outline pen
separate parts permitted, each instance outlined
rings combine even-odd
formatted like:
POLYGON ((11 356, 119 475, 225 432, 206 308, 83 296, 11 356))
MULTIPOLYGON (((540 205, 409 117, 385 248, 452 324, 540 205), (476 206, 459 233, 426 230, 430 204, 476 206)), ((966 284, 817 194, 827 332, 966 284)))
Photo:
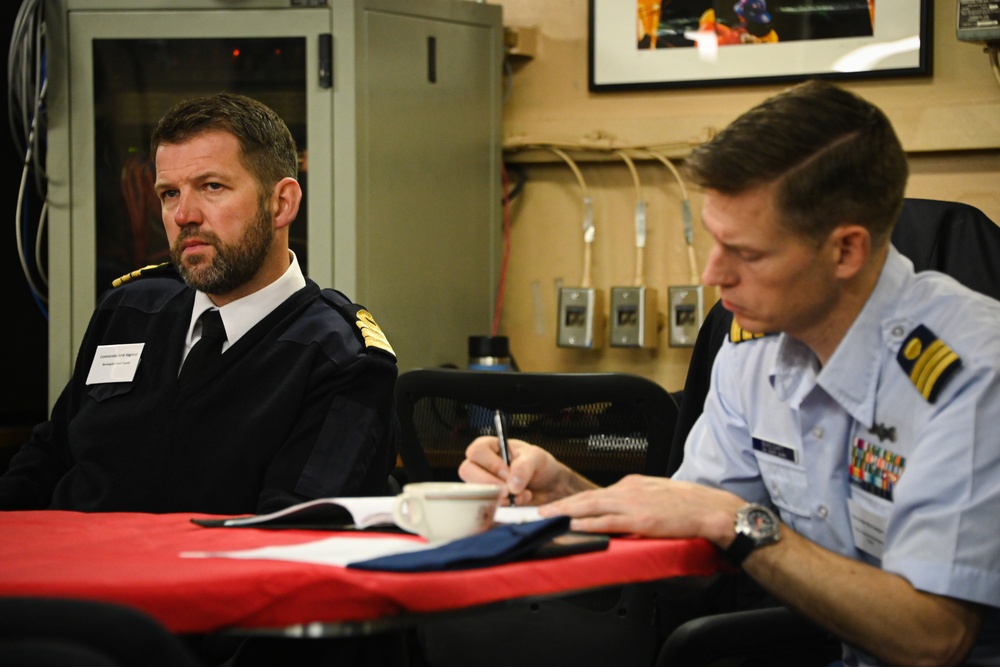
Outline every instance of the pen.
MULTIPOLYGON (((494 418, 495 432, 499 442, 500 454, 505 465, 510 466, 510 453, 507 438, 508 427, 506 416, 501 410, 497 409, 494 414, 494 418)), ((513 493, 509 493, 508 498, 510 507, 515 505, 515 497, 513 493)))

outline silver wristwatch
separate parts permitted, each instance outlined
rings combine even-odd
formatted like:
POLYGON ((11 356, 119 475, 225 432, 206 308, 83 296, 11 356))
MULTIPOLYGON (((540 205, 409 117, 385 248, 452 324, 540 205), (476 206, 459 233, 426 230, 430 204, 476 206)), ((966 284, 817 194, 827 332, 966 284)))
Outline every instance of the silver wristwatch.
POLYGON ((766 507, 758 504, 749 503, 737 511, 735 518, 735 529, 736 537, 730 546, 723 551, 723 557, 731 564, 738 567, 753 550, 759 547, 776 543, 780 538, 780 520, 774 512, 766 507))

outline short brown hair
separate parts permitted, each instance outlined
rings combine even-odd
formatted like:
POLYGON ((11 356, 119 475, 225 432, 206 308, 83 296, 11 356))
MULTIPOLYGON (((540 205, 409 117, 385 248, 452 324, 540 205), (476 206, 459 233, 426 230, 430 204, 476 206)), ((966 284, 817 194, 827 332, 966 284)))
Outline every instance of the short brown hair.
POLYGON ((701 187, 731 195, 768 184, 777 183, 776 204, 783 218, 780 222, 792 231, 814 238, 823 238, 838 225, 849 221, 867 227, 877 245, 887 240, 901 210, 908 173, 906 155, 887 117, 875 106, 856 95, 825 81, 810 81, 791 88, 767 100, 739 117, 718 135, 695 150, 684 166, 691 180, 701 187))
POLYGON ((214 95, 194 98, 183 101, 168 110, 159 122, 151 138, 151 153, 154 157, 159 145, 181 143, 207 131, 220 130, 234 135, 239 141, 241 162, 255 178, 262 198, 266 197, 277 182, 286 177, 297 178, 298 156, 295 142, 286 124, 272 109, 252 98, 237 94, 222 93, 214 95))

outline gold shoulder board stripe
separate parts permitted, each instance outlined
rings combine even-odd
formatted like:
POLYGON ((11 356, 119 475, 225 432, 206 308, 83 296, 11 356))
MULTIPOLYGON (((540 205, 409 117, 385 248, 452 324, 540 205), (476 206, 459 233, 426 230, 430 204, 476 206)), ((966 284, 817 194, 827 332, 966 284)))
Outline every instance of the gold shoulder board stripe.
POLYGON ((934 403, 942 388, 946 385, 946 381, 961 367, 961 360, 955 352, 938 338, 925 325, 919 325, 904 340, 897 355, 898 361, 918 390, 930 403, 934 403))
POLYGON ((170 262, 164 262, 164 263, 148 265, 124 275, 112 281, 112 287, 118 287, 136 278, 142 277, 144 273, 149 272, 156 269, 160 269, 169 266, 170 262))
POLYGON ((356 324, 361 332, 365 342, 366 347, 372 347, 380 349, 387 352, 395 357, 395 354, 385 335, 375 321, 371 313, 365 309, 361 309, 356 312, 357 319, 356 324))
POLYGON ((730 341, 733 343, 738 343, 763 337, 765 333, 756 333, 750 332, 744 329, 733 319, 730 329, 730 341))

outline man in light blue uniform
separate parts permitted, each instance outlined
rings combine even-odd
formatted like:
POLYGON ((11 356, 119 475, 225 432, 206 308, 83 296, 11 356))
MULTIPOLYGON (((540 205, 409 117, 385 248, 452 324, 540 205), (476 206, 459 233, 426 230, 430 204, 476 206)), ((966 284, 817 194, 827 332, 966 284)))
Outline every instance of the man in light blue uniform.
POLYGON ((816 620, 843 640, 845 665, 1000 665, 1000 367, 1000 303, 973 292, 940 273, 914 273, 912 265, 888 243, 901 206, 908 172, 904 153, 887 119, 876 107, 830 83, 810 82, 784 92, 746 113, 689 158, 687 168, 704 193, 703 221, 714 242, 702 280, 718 287, 724 306, 734 314, 733 332, 716 359, 705 411, 688 438, 682 468, 670 479, 633 476, 602 490, 535 446, 513 440, 511 466, 500 462, 494 437, 473 441, 459 474, 469 481, 502 480, 519 501, 542 504, 541 514, 570 514, 574 530, 707 538, 772 594, 816 620))
MULTIPOLYGON (((785 526, 832 551, 904 577, 918 591, 989 605, 975 650, 965 664, 997 664, 1000 649, 1000 538, 997 521, 1000 468, 998 375, 1000 302, 972 293, 947 277, 932 272, 914 273, 910 261, 891 248, 877 286, 831 359, 821 368, 804 343, 785 334, 744 340, 737 334, 719 352, 704 415, 689 437, 683 466, 673 477, 727 489, 748 501, 776 507, 785 526), (750 449, 731 447, 735 442, 751 443, 750 449)), ((845 599, 863 601, 864 576, 846 582, 845 599)), ((879 664, 874 658, 850 647, 846 664, 879 664)), ((890 619, 882 631, 896 627, 890 619)))

